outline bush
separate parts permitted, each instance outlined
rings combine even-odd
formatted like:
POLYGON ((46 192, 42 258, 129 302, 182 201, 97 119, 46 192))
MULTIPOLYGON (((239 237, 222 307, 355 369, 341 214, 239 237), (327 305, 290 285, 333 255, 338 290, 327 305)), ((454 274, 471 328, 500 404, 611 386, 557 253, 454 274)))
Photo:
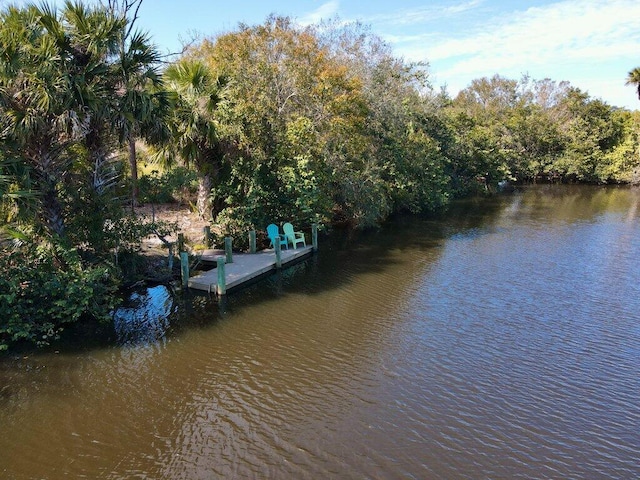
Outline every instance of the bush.
POLYGON ((117 286, 112 273, 106 266, 97 267, 84 264, 75 250, 50 245, 45 247, 36 247, 17 251, 0 253, 0 270, 5 273, 0 279, 0 350, 5 350, 14 343, 27 342, 40 346, 46 345, 58 338, 65 326, 88 316, 101 320, 108 320, 110 311, 115 307, 117 297, 114 294, 117 286))

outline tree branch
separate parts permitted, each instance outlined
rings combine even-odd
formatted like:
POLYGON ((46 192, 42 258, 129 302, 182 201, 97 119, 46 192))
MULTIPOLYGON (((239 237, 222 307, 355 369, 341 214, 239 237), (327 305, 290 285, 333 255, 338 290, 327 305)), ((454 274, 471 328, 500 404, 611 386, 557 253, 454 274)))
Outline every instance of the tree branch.
POLYGON ((139 10, 142 4, 143 0, 102 0, 102 4, 106 6, 113 14, 118 14, 129 19, 129 26, 125 34, 124 39, 128 39, 139 17, 139 10), (132 16, 130 16, 130 12, 134 12, 132 16))

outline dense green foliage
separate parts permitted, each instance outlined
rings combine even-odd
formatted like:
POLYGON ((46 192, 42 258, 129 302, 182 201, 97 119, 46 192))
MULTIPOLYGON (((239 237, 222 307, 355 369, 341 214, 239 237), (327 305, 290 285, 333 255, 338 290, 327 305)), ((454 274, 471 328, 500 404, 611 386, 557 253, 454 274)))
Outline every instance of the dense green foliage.
MULTIPOLYGON (((88 315, 103 318, 111 305, 110 297, 117 280, 137 275, 137 252, 141 238, 152 233, 165 237, 172 229, 126 214, 126 201, 162 202, 191 193, 197 180, 196 210, 216 225, 219 233, 244 236, 249 228, 261 230, 270 222, 290 221, 304 229, 312 223, 344 223, 360 229, 375 226, 396 212, 426 212, 438 209, 455 196, 495 191, 499 182, 548 182, 637 183, 640 179, 640 113, 615 108, 564 82, 496 77, 477 79, 455 97, 432 89, 425 64, 407 62, 393 55, 388 45, 361 25, 332 24, 302 27, 287 18, 270 17, 260 26, 240 25, 237 30, 200 42, 160 71, 160 58, 147 35, 133 30, 127 9, 142 0, 121 3, 115 0, 102 7, 66 2, 60 10, 48 6, 8 7, 0 13, 0 209, 1 221, 0 348, 21 339, 41 343, 55 336, 62 326, 88 315), (136 141, 145 141, 166 173, 143 176, 138 186, 136 141)), ((639 69, 633 69, 626 81, 640 87, 639 69)))
POLYGON ((142 176, 139 181, 139 198, 142 203, 161 204, 183 202, 188 201, 197 190, 197 173, 190 169, 183 167, 175 167, 161 173, 157 170, 153 170, 150 174, 142 176))
MULTIPOLYGON (((75 321, 85 315, 103 318, 113 295, 112 285, 121 278, 123 265, 121 251, 129 251, 130 239, 121 199, 125 182, 120 146, 127 143, 131 134, 142 135, 144 126, 149 123, 149 110, 141 107, 142 100, 155 107, 157 120, 166 95, 157 91, 159 84, 153 73, 158 56, 153 54, 145 36, 133 33, 128 39, 129 23, 125 15, 106 8, 66 2, 61 10, 46 5, 8 8, 0 13, 0 192, 2 196, 0 207, 4 225, 2 236, 2 288, 0 292, 0 347, 21 339, 41 343, 56 335, 60 325, 75 321), (141 94, 143 78, 148 79, 151 89, 148 98, 141 94)), ((136 233, 148 232, 139 220, 134 220, 136 233)))
POLYGON ((300 28, 285 18, 270 18, 262 25, 255 27, 241 26, 239 30, 205 42, 188 52, 189 56, 207 65, 214 76, 225 78, 225 104, 215 114, 220 152, 212 202, 215 221, 231 233, 253 226, 260 228, 267 223, 289 219, 300 225, 308 225, 312 222, 343 222, 362 227, 376 225, 394 211, 407 209, 416 212, 433 209, 445 203, 448 197, 447 160, 442 154, 441 139, 434 133, 446 129, 439 118, 437 104, 429 94, 425 71, 421 65, 406 64, 392 55, 388 46, 358 27, 331 30, 331 35, 321 35, 316 27, 300 28))
POLYGON ((526 77, 519 81, 496 77, 476 80, 453 100, 447 111, 456 135, 457 161, 462 160, 463 177, 469 179, 474 175, 482 176, 490 185, 504 179, 519 181, 547 180, 568 182, 617 183, 630 182, 639 164, 637 113, 616 109, 597 99, 590 99, 588 95, 564 82, 558 84, 550 80, 532 81, 526 77))
POLYGON ((212 179, 217 179, 223 154, 222 145, 218 132, 218 123, 215 117, 218 109, 224 101, 223 94, 224 80, 215 76, 203 63, 185 58, 169 66, 164 75, 166 87, 174 99, 174 104, 167 122, 171 133, 170 141, 164 143, 162 152, 169 160, 177 157, 197 172, 199 181, 197 207, 199 215, 203 218, 209 218, 210 195, 212 179))
POLYGON ((40 345, 46 345, 53 339, 57 338, 64 326, 75 322, 83 316, 89 314, 98 319, 108 319, 111 308, 115 305, 115 285, 107 267, 87 267, 76 252, 59 247, 32 247, 26 252, 18 252, 0 256, 0 270, 11 274, 0 276, 0 350, 6 349, 10 344, 20 341, 27 341, 40 345))

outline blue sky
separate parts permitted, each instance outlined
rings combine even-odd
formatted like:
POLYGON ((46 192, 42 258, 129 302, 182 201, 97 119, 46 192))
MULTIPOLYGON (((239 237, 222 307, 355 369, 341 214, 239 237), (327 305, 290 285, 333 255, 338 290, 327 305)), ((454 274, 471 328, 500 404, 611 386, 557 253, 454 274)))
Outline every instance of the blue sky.
MULTIPOLYGON (((508 78, 519 79, 524 73, 535 79, 567 80, 573 85, 612 105, 634 109, 640 108, 640 103, 632 86, 625 86, 626 75, 633 67, 640 67, 640 0, 394 0, 235 0, 143 0, 138 26, 150 33, 163 52, 179 51, 182 41, 187 41, 197 34, 211 36, 235 29, 240 22, 252 25, 262 23, 270 13, 289 16, 302 24, 315 23, 324 18, 338 18, 343 21, 362 21, 390 44, 396 54, 408 60, 429 62, 432 83, 436 87, 445 86, 451 95, 468 86, 473 79, 499 74, 508 78)), ((0 6, 10 2, 0 0, 0 6)))

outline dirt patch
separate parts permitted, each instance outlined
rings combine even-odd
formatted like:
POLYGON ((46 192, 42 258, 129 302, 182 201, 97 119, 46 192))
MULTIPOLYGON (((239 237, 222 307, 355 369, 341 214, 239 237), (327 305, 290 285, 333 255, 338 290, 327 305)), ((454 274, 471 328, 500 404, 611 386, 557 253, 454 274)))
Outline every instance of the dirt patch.
MULTIPOLYGON (((177 225, 178 229, 176 233, 164 238, 170 242, 177 242, 177 233, 183 233, 187 244, 191 245, 204 244, 204 226, 210 226, 210 222, 200 219, 198 216, 188 205, 177 204, 145 205, 137 207, 135 211, 137 216, 145 215, 146 219, 166 222, 177 225)), ((166 255, 167 251, 163 244, 162 240, 155 236, 151 236, 144 239, 142 243, 143 249, 143 254, 158 254, 158 250, 166 255)))

